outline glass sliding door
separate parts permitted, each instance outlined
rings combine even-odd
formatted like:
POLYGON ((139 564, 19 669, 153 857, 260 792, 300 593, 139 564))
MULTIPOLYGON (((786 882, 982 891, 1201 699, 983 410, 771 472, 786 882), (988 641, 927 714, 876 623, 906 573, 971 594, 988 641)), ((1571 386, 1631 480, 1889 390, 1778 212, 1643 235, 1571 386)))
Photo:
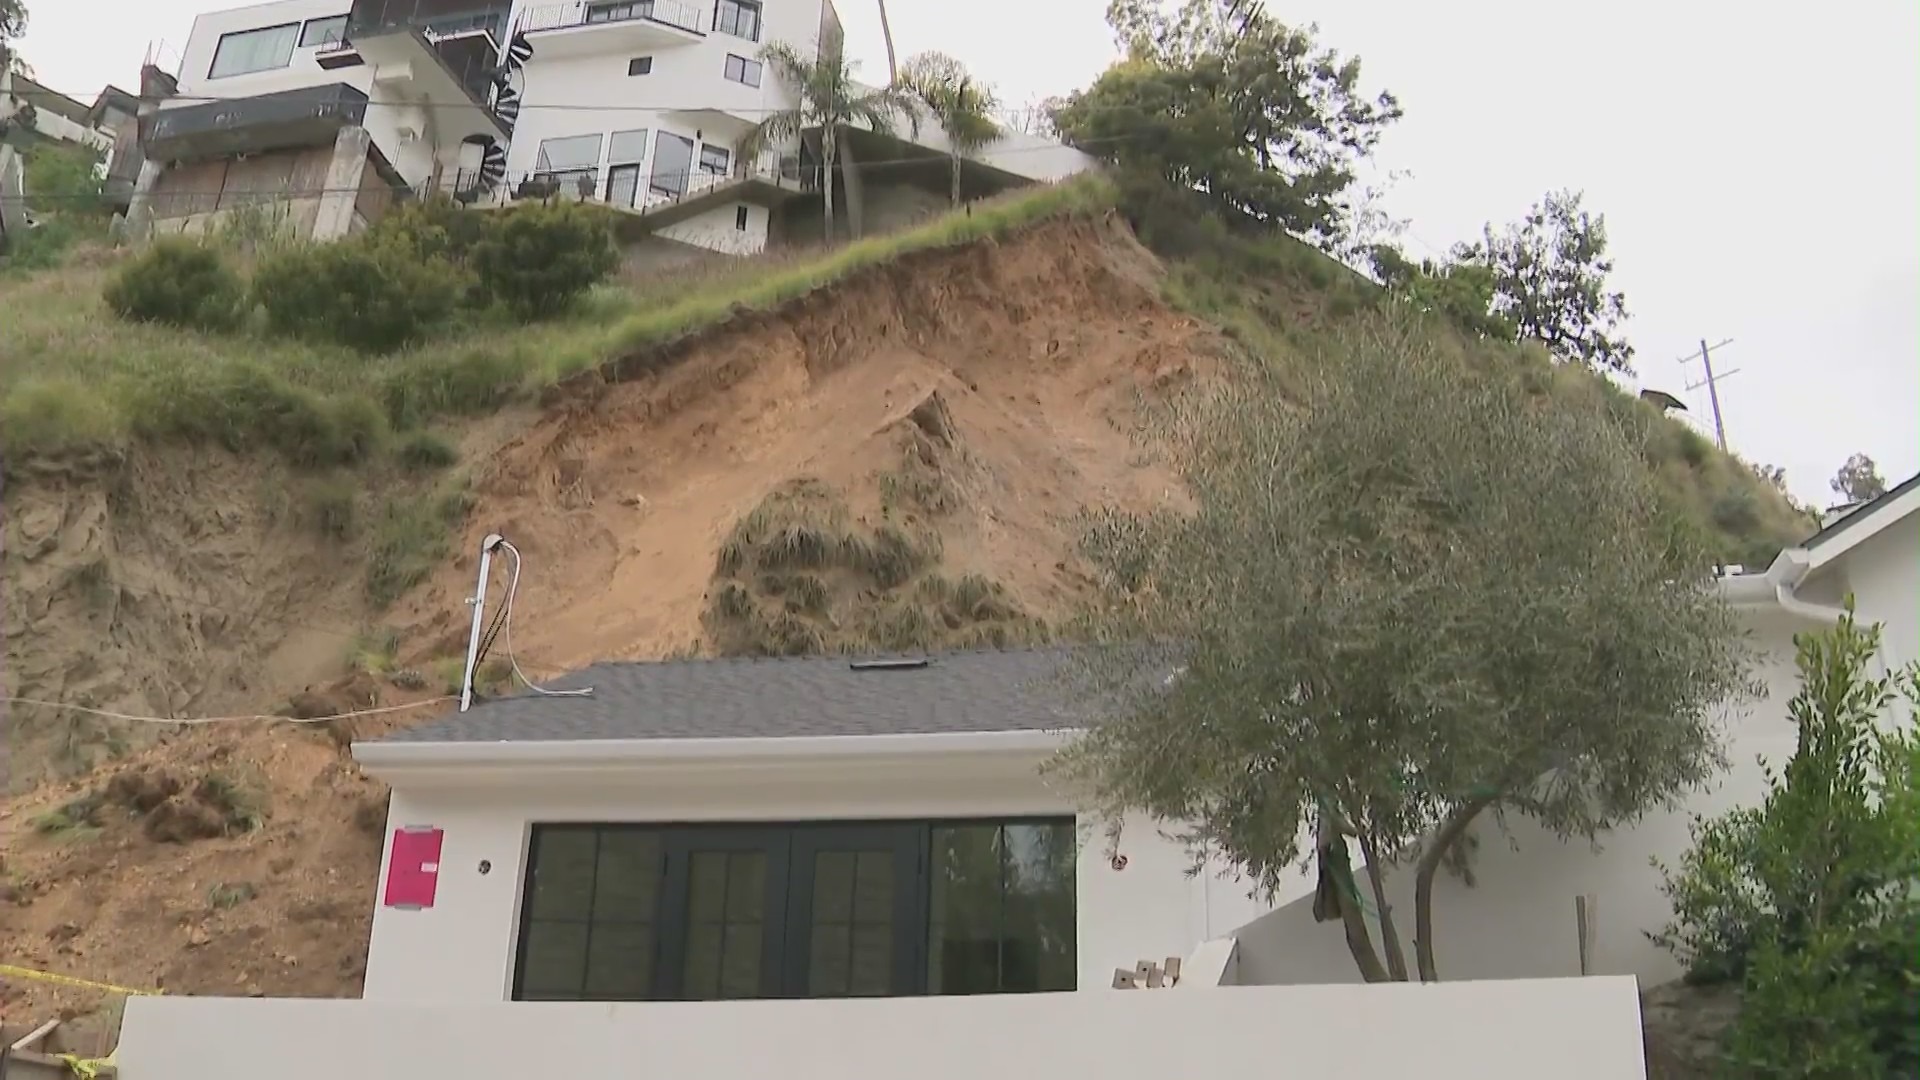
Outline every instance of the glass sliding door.
POLYGON ((785 997, 840 997, 1027 992, 1076 988, 1075 834, 1072 819, 995 821, 832 823, 691 826, 581 825, 536 826, 530 846, 514 990, 516 1000, 698 1000, 785 997))
POLYGON ((917 830, 911 826, 879 825, 870 827, 822 828, 795 831, 789 914, 795 937, 789 948, 789 988, 795 997, 899 996, 918 992, 916 939, 906 928, 916 925, 917 830))
POLYGON ((652 193, 672 198, 676 198, 686 193, 694 158, 694 140, 662 130, 656 137, 652 173, 649 187, 652 193))

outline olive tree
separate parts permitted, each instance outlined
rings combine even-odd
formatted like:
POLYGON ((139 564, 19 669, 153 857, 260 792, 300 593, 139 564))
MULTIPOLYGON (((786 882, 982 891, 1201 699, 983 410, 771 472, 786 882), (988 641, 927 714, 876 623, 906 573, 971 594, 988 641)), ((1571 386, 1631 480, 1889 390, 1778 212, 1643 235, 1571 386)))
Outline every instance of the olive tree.
POLYGON ((1711 582, 1711 560, 1669 512, 1628 436, 1596 408, 1527 394, 1510 374, 1474 368, 1407 314, 1391 312, 1348 333, 1308 365, 1307 389, 1263 366, 1172 404, 1161 432, 1195 502, 1191 513, 1096 514, 1087 547, 1116 594, 1091 631, 1096 641, 1162 643, 1172 678, 1143 680, 1134 648, 1091 648, 1080 653, 1081 692, 1110 704, 1053 765, 1108 821, 1143 812, 1183 837, 1197 857, 1225 856, 1271 893, 1296 865, 1318 865, 1324 919, 1340 919, 1359 970, 1368 981, 1410 977, 1384 878, 1399 863, 1415 874, 1414 947, 1418 976, 1435 980, 1434 878, 1483 816, 1525 815, 1563 838, 1592 837, 1678 798, 1723 766, 1715 707, 1748 687, 1745 640, 1711 582), (1373 899, 1363 902, 1347 852, 1355 845, 1373 899), (1375 945, 1365 907, 1373 907, 1383 942, 1375 945))

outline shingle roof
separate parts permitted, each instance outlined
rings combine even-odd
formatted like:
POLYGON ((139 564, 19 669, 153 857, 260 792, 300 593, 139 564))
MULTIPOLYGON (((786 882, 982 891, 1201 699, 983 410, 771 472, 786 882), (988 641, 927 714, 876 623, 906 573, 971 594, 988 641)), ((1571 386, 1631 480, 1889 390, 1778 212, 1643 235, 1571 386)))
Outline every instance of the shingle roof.
POLYGON ((588 697, 552 697, 528 693, 487 703, 381 740, 388 742, 518 742, 702 738, 764 738, 1031 731, 1073 727, 1082 722, 1060 691, 1067 649, 951 652, 906 658, 846 657, 696 660, 599 664, 544 685, 549 689, 594 688, 588 697), (925 666, 872 666, 903 661, 924 662, 925 666))

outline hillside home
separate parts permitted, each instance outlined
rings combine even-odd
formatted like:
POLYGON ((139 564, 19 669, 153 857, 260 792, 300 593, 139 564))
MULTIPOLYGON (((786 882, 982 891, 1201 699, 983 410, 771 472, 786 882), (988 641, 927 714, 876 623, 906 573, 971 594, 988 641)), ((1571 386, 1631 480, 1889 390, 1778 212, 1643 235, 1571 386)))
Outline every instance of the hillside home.
MULTIPOLYGON (((623 241, 657 260, 687 253, 754 254, 793 235, 810 242, 822 235, 818 130, 744 161, 739 141, 762 118, 796 104, 796 92, 764 70, 759 50, 779 40, 810 56, 841 48, 842 32, 831 0, 583 0, 515 5, 504 0, 281 0, 198 17, 183 55, 177 93, 145 127, 146 156, 163 165, 143 188, 143 212, 160 232, 202 229, 236 206, 268 203, 302 234, 326 240, 365 226, 396 199, 438 191, 481 210, 525 199, 584 199, 610 206, 623 241)), ((843 133, 838 193, 851 235, 902 223, 945 203, 945 136, 930 122, 912 139, 904 123, 897 139, 866 130, 843 133), (885 170, 866 177, 860 166, 885 162, 885 170)), ((1091 159, 1057 143, 1010 132, 966 165, 963 188, 973 195, 1067 176, 1091 166, 1091 159)))
MULTIPOLYGON (((1920 475, 1829 524, 1804 544, 1781 552, 1764 572, 1730 574, 1719 585, 1759 647, 1764 699, 1728 710, 1724 720, 1730 769, 1678 808, 1654 813, 1601 839, 1597 849, 1579 841, 1564 843, 1523 819, 1511 819, 1505 836, 1491 820, 1479 824, 1471 884, 1444 873, 1436 883, 1434 909, 1438 968, 1449 978, 1502 979, 1591 974, 1637 976, 1648 987, 1680 976, 1675 958, 1646 938, 1667 924, 1672 912, 1650 859, 1674 866, 1690 845, 1690 815, 1716 816, 1734 807, 1757 805, 1767 788, 1758 757, 1780 768, 1794 752, 1797 736, 1786 707, 1799 688, 1793 635, 1833 625, 1847 596, 1854 596, 1857 621, 1882 626, 1881 670, 1896 671, 1920 658, 1920 475)), ((1314 923, 1310 900, 1292 903, 1235 931, 1238 979, 1259 984, 1317 984, 1355 981, 1359 977, 1336 926, 1314 923)), ((1390 875, 1389 894, 1405 930, 1412 907, 1412 872, 1390 875)), ((1902 708, 1893 720, 1912 723, 1902 708)))
POLYGON ((86 104, 44 86, 23 74, 0 69, 0 138, 21 147, 37 140, 49 140, 86 148, 104 156, 111 153, 114 143, 112 133, 102 127, 86 104))
POLYGON ((1144 824, 1125 835, 1116 856, 1038 769, 1079 721, 1062 690, 1062 652, 961 652, 897 661, 837 657, 602 664, 554 684, 556 691, 592 687, 590 696, 527 695, 491 703, 353 750, 364 770, 392 785, 389 846, 363 992, 370 1001, 625 1000, 938 995, 1110 989, 1117 969, 1182 956, 1271 909, 1220 871, 1187 877, 1188 853, 1144 824))

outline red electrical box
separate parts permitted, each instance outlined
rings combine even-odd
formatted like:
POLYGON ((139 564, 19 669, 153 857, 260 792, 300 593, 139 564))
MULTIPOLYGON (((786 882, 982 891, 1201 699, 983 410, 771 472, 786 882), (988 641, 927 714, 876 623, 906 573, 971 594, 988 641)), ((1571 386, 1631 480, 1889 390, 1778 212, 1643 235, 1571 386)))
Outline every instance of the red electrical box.
POLYGON ((393 830, 383 905, 390 908, 418 910, 432 907, 434 903, 443 841, 443 830, 434 827, 410 826, 393 830))

